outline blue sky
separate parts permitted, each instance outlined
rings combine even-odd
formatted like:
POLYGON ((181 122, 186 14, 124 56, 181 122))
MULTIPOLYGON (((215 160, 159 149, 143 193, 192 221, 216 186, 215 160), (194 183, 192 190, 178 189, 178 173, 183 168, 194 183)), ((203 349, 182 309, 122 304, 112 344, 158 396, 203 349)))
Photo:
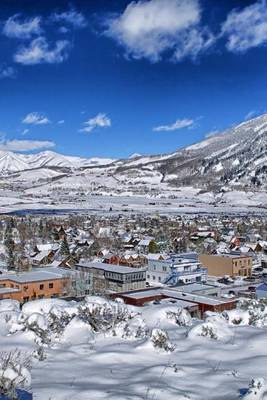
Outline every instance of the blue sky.
POLYGON ((244 120, 266 111, 267 85, 267 5, 265 1, 175 0, 112 1, 108 0, 66 1, 1 0, 0 52, 0 149, 28 152, 48 149, 70 155, 114 157, 127 157, 133 153, 154 154, 174 151, 179 148, 201 140, 211 132, 220 131, 244 120))

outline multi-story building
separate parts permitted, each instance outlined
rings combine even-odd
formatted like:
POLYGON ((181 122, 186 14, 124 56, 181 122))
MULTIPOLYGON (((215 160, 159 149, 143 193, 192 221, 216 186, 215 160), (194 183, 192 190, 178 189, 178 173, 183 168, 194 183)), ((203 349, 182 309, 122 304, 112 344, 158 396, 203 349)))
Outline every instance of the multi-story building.
POLYGON ((8 298, 17 300, 22 303, 32 300, 46 298, 53 298, 63 296, 68 294, 70 279, 63 274, 45 271, 32 271, 34 272, 16 273, 18 274, 10 273, 0 275, 0 299, 4 299, 8 298))
POLYGON ((159 284, 159 283, 171 285, 184 284, 198 282, 206 282, 207 278, 207 269, 202 267, 201 263, 200 263, 196 254, 192 253, 185 253, 177 255, 162 260, 148 259, 148 264, 147 281, 153 284, 159 284))
POLYGON ((239 276, 243 277, 247 277, 251 276, 252 270, 252 256, 240 255, 229 254, 213 255, 204 254, 199 257, 202 263, 208 270, 208 274, 212 276, 223 276, 227 275, 231 277, 235 277, 239 276))
POLYGON ((111 291, 118 292, 140 289, 145 288, 146 284, 146 268, 135 268, 118 265, 115 265, 97 262, 92 262, 88 261, 77 264, 74 268, 78 271, 85 273, 91 274, 93 282, 93 293, 99 294, 111 291))

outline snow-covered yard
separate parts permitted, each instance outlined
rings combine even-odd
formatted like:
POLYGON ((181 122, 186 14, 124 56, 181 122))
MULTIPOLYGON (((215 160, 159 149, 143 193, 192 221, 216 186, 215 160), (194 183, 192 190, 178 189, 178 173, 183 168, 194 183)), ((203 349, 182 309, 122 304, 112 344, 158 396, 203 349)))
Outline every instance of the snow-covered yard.
POLYGON ((256 302, 250 304, 246 303, 238 310, 230 311, 222 315, 209 313, 204 321, 192 320, 189 314, 175 305, 166 303, 138 308, 127 306, 120 302, 113 302, 97 297, 87 297, 83 303, 70 303, 60 300, 39 300, 28 303, 20 311, 16 302, 8 300, 0 301, 0 341, 1 351, 10 351, 18 349, 32 358, 32 390, 34 400, 85 400, 112 399, 116 400, 137 399, 143 400, 212 399, 267 399, 267 388, 264 378, 267 378, 267 349, 266 344, 267 322, 267 307, 256 302))

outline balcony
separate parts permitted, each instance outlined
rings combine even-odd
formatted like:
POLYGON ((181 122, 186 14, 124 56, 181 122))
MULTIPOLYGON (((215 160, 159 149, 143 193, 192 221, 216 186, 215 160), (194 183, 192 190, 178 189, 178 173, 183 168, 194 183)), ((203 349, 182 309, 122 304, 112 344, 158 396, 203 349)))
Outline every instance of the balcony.
POLYGON ((175 276, 180 277, 180 276, 191 275, 207 274, 207 268, 199 268, 190 270, 178 271, 174 268, 171 274, 175 274, 175 276))
POLYGON ((196 276, 194 277, 200 276, 207 275, 207 268, 197 268, 189 270, 177 271, 177 269, 176 268, 172 268, 170 274, 166 279, 164 283, 167 284, 171 285, 175 285, 183 278, 187 276, 196 276))

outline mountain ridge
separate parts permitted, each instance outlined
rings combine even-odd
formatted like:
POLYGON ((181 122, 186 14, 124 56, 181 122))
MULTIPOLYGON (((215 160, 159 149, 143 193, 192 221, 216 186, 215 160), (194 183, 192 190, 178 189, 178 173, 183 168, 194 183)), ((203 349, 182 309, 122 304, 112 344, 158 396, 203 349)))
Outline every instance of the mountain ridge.
POLYGON ((127 159, 95 158, 84 158, 65 155, 51 151, 45 151, 34 154, 22 154, 0 151, 0 171, 4 185, 19 183, 28 189, 40 183, 49 191, 49 183, 53 182, 54 186, 60 190, 69 187, 99 193, 120 193, 124 192, 145 194, 151 192, 158 193, 189 186, 209 192, 220 192, 230 189, 262 191, 267 185, 267 113, 244 122, 215 135, 171 153, 154 155, 136 155, 127 159))

